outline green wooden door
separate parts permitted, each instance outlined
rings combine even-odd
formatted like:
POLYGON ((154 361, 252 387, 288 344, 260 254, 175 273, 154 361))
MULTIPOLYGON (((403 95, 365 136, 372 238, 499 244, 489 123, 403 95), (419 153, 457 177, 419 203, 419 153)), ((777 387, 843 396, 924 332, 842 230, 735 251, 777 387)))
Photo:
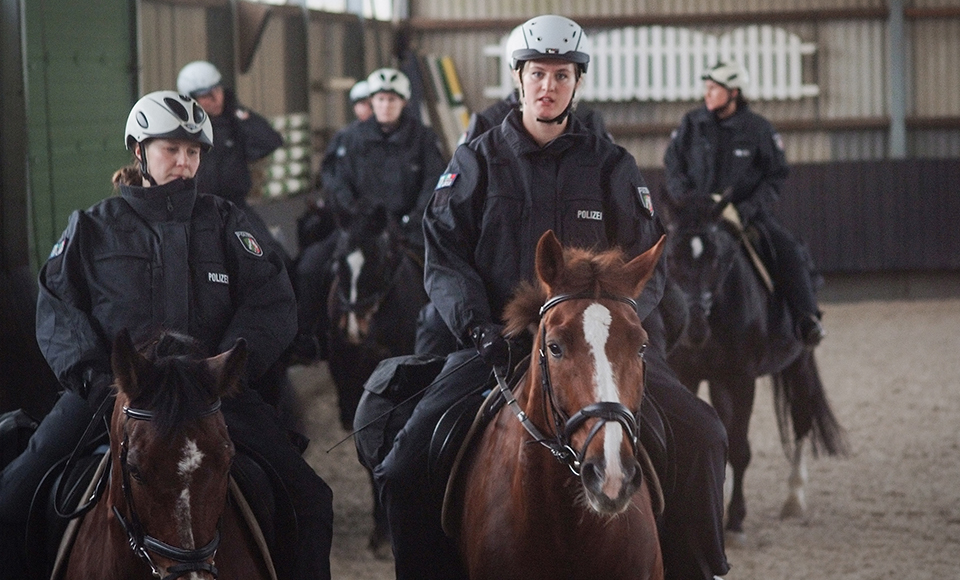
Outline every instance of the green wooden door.
POLYGON ((130 154, 124 149, 123 134, 127 113, 137 97, 137 64, 135 34, 136 0, 23 0, 25 19, 25 70, 29 188, 33 247, 37 264, 42 264, 67 223, 68 216, 74 209, 83 209, 112 194, 111 177, 115 170, 129 162, 130 154))

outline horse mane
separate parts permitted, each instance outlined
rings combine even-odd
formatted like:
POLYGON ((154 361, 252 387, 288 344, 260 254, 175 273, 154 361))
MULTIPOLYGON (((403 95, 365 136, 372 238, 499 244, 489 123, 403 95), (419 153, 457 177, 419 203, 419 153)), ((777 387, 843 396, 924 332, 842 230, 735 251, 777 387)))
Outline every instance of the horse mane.
POLYGON ((606 295, 611 296, 630 296, 633 291, 632 283, 621 275, 622 268, 628 261, 625 254, 620 248, 598 251, 573 247, 563 249, 565 267, 552 288, 548 288, 541 280, 535 285, 526 280, 518 285, 511 299, 504 309, 505 333, 513 335, 538 325, 540 320, 539 309, 550 297, 562 294, 580 294, 596 298, 606 295))
POLYGON ((182 425, 200 416, 209 406, 211 400, 217 396, 212 387, 216 381, 202 361, 206 358, 206 352, 201 343, 192 337, 171 331, 162 331, 155 337, 138 346, 137 351, 152 364, 148 376, 139 377, 140 391, 136 399, 130 402, 131 406, 152 411, 154 415, 153 420, 160 436, 170 436, 182 425))

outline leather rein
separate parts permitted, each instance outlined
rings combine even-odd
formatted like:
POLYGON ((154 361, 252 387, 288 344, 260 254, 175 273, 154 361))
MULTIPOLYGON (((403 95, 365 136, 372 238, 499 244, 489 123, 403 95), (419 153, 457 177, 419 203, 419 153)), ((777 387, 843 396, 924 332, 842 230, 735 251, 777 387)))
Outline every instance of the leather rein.
MULTIPOLYGON (((130 545, 134 552, 150 566, 153 576, 165 580, 173 580, 187 575, 193 572, 207 572, 217 579, 218 571, 212 560, 218 550, 221 540, 220 525, 219 521, 216 534, 210 543, 198 549, 185 549, 173 546, 146 534, 134 506, 127 458, 129 437, 125 424, 123 441, 121 442, 120 459, 123 492, 130 513, 129 520, 122 516, 116 505, 112 506, 113 512, 127 534, 130 545), (179 563, 168 568, 165 575, 151 557, 152 553, 179 563)), ((123 406, 123 411, 127 421, 132 420, 152 421, 155 415, 151 411, 123 406)), ((222 404, 219 398, 200 413, 200 417, 205 417, 218 412, 222 404)))
POLYGON ((542 391, 545 407, 549 406, 554 430, 552 436, 544 436, 519 405, 499 369, 493 368, 501 392, 507 404, 533 439, 549 450, 557 460, 566 465, 576 477, 580 477, 580 469, 588 447, 601 428, 608 422, 615 421, 622 426, 628 437, 635 455, 639 453, 638 445, 639 417, 619 402, 602 401, 588 405, 569 417, 557 405, 545 350, 546 346, 546 326, 543 321, 544 314, 557 304, 570 300, 595 300, 604 299, 622 302, 630 306, 636 312, 637 304, 634 298, 602 294, 599 298, 591 294, 561 294, 548 299, 540 309, 540 342, 538 352, 542 391), (571 444, 571 436, 592 417, 598 419, 580 450, 574 449, 571 444))

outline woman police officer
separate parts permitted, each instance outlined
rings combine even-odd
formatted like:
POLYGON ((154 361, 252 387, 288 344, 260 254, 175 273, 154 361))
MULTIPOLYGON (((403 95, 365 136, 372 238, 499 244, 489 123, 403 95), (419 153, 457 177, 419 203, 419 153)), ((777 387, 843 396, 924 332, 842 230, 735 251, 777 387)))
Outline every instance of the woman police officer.
MULTIPOLYGON (((223 352, 240 337, 249 343, 248 386, 270 367, 293 338, 296 328, 295 298, 281 257, 258 242, 244 213, 227 200, 197 192, 194 178, 203 153, 213 145, 211 119, 194 99, 171 91, 157 91, 140 98, 130 111, 125 130, 125 146, 134 152, 136 162, 115 172, 114 184, 119 193, 73 215, 40 272, 37 311, 37 342, 65 391, 30 441, 29 448, 3 470, 0 515, 6 525, 24 523, 30 496, 49 466, 69 454, 98 409, 103 408, 113 389, 110 361, 112 339, 125 328, 137 344, 162 329, 186 333, 198 339, 211 354, 223 352)), ((287 578, 328 578, 332 527, 332 492, 303 459, 279 425, 274 411, 253 388, 246 387, 236 396, 223 401, 223 412, 234 444, 262 456, 284 481, 297 516, 297 545, 294 565, 277 562, 287 578)))
MULTIPOLYGON (((575 92, 590 56, 579 48, 582 31, 575 21, 549 14, 525 22, 523 47, 514 52, 521 108, 510 113, 501 124, 459 148, 437 185, 423 220, 426 248, 425 289, 452 334, 473 347, 450 354, 437 380, 432 383, 398 433, 388 431, 399 413, 381 421, 380 432, 358 434, 359 457, 371 468, 389 517, 398 578, 448 578, 462 576, 453 542, 440 529, 440 500, 424 473, 425 455, 436 420, 459 398, 489 380, 491 367, 507 365, 513 345, 500 335, 502 310, 518 282, 534 279, 534 247, 542 232, 552 228, 564 244, 602 249, 618 245, 631 257, 651 248, 663 232, 634 159, 624 149, 586 131, 580 121, 570 114, 575 92)), ((722 491, 727 436, 713 409, 683 388, 665 362, 662 323, 656 309, 664 284, 663 265, 638 298, 639 312, 650 338, 647 393, 658 402, 675 435, 670 455, 676 456, 676 483, 667 490, 662 540, 667 578, 707 578, 727 572, 722 533, 722 491)), ((358 411, 355 423, 358 429, 390 407, 368 391, 358 411)))

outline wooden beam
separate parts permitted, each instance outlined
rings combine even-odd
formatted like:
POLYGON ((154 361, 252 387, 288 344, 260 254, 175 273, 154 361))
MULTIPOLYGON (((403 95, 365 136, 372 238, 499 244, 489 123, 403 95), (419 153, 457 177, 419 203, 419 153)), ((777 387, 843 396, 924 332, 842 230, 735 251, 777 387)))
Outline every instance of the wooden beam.
MULTIPOLYGON (((806 120, 797 119, 791 120, 776 120, 772 122, 777 131, 784 133, 791 132, 805 132, 886 131, 889 127, 889 117, 865 117, 863 118, 849 118, 806 120)), ((608 125, 608 130, 615 138, 658 137, 668 136, 679 124, 652 123, 640 124, 628 124, 608 125)), ((907 128, 914 130, 960 130, 960 115, 951 117, 908 117, 906 121, 907 128)))
MULTIPOLYGON (((831 21, 840 20, 885 20, 888 15, 888 9, 882 8, 866 8, 756 12, 704 13, 697 14, 631 15, 598 17, 594 16, 570 16, 584 28, 616 28, 634 26, 679 26, 725 24, 742 24, 831 21)), ((414 17, 407 22, 411 30, 418 32, 481 31, 499 31, 511 29, 525 21, 514 19, 434 19, 414 17)))

